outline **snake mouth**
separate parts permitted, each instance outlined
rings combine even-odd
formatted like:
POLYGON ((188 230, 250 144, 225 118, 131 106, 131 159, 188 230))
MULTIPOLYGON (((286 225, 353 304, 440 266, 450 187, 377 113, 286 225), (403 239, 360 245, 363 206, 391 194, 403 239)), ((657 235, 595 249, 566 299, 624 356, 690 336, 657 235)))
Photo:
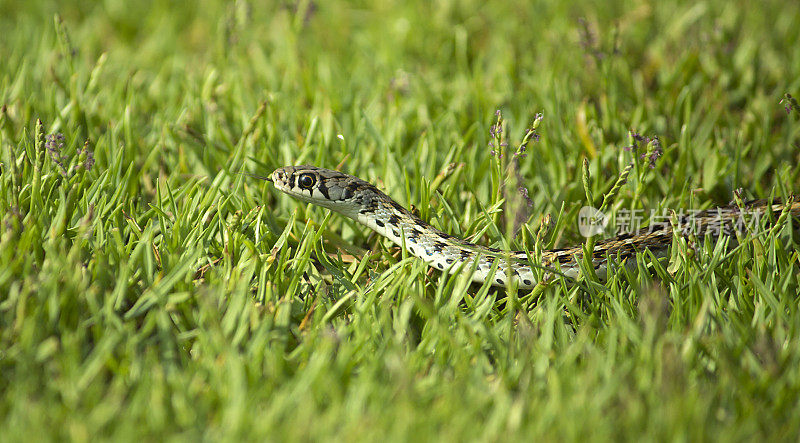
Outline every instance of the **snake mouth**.
POLYGON ((282 168, 274 170, 269 176, 270 180, 270 181, 276 184, 281 183, 285 183, 286 174, 283 170, 283 168, 282 168))
POLYGON ((279 168, 272 172, 269 176, 268 180, 273 183, 274 187, 279 190, 286 193, 290 193, 290 189, 289 182, 290 174, 287 172, 285 167, 283 168, 279 168))

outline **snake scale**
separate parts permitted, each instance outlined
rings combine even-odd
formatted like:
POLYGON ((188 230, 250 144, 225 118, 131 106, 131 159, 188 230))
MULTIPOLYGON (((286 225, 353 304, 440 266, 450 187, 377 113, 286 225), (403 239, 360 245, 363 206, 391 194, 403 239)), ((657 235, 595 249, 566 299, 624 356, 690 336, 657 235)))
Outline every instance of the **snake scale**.
MULTIPOLYGON (((373 185, 361 179, 338 171, 303 165, 278 168, 267 179, 279 190, 297 199, 327 208, 359 222, 402 247, 434 268, 450 273, 474 271, 471 278, 476 282, 484 282, 491 277, 493 286, 506 286, 513 278, 521 289, 532 289, 537 282, 528 254, 524 251, 507 251, 481 246, 445 233, 433 227, 396 202, 373 185)), ((647 249, 662 256, 673 241, 673 225, 666 222, 597 242, 593 250, 592 263, 599 277, 606 277, 610 258, 622 263, 647 249)), ((691 217, 679 217, 677 227, 691 227, 694 234, 700 236, 722 232, 722 228, 730 228, 740 211, 736 205, 694 212, 691 217)), ((574 278, 580 274, 579 261, 584 253, 582 245, 568 248, 545 250, 540 255, 540 267, 560 269, 560 274, 574 278)), ((787 206, 779 203, 756 200, 746 204, 748 210, 754 213, 779 215, 787 206)), ((800 217, 800 203, 791 203, 788 209, 794 217, 800 217)))

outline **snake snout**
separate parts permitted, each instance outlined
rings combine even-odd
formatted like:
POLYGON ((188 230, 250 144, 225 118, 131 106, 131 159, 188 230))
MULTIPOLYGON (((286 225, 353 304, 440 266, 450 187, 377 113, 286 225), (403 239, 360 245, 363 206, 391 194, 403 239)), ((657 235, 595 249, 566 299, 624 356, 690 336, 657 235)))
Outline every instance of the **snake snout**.
POLYGON ((284 168, 280 168, 273 171, 269 178, 269 181, 273 182, 274 185, 279 188, 286 187, 288 184, 288 175, 284 168))

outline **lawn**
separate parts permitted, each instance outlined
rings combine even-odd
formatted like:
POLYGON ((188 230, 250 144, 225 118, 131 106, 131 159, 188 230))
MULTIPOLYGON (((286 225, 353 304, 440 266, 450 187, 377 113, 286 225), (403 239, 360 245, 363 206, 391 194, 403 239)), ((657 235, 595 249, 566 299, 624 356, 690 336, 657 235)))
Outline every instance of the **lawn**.
POLYGON ((112 439, 247 440, 489 440, 532 438, 551 440, 797 440, 800 436, 800 245, 798 222, 763 223, 737 243, 675 239, 669 259, 640 256, 635 268, 615 272, 606 280, 555 281, 532 292, 478 285, 433 271, 386 240, 347 219, 289 198, 266 182, 238 172, 266 175, 279 166, 304 163, 342 170, 370 181, 439 229, 490 247, 536 250, 582 244, 577 218, 581 206, 597 206, 631 164, 628 180, 606 201, 609 212, 641 211, 645 223, 669 209, 686 211, 711 208, 741 198, 787 198, 800 191, 800 106, 789 94, 800 96, 800 3, 789 1, 608 2, 358 1, 10 1, 0 1, 0 395, 0 430, 3 441, 112 439), (535 124, 524 153, 517 149, 535 124), (652 155, 655 139, 663 155, 652 155))

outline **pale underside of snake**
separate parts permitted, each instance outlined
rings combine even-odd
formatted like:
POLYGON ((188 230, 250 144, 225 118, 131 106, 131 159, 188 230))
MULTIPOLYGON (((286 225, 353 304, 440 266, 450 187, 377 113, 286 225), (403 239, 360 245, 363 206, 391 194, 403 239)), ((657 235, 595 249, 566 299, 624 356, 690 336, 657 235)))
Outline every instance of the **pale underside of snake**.
MULTIPOLYGON (((279 190, 295 198, 333 210, 364 225, 389 239, 432 267, 449 273, 472 272, 472 280, 479 283, 491 278, 491 285, 506 286, 511 280, 516 281, 520 289, 531 289, 537 284, 534 268, 553 269, 554 273, 575 279, 581 273, 578 261, 583 259, 583 246, 541 251, 536 265, 532 263, 528 251, 507 251, 481 246, 447 234, 431 226, 366 181, 338 171, 304 165, 281 167, 266 178, 279 190)), ((594 246, 591 263, 600 278, 605 278, 611 263, 635 263, 635 255, 649 249, 655 256, 663 256, 673 240, 673 223, 665 222, 598 242, 594 246)), ((728 231, 739 218, 742 209, 737 206, 727 206, 693 213, 690 218, 682 217, 676 221, 676 228, 691 227, 691 232, 700 237, 728 231)), ((759 200, 746 203, 748 213, 779 215, 786 205, 759 200)), ((788 209, 794 217, 800 217, 800 203, 790 203, 788 209)))

